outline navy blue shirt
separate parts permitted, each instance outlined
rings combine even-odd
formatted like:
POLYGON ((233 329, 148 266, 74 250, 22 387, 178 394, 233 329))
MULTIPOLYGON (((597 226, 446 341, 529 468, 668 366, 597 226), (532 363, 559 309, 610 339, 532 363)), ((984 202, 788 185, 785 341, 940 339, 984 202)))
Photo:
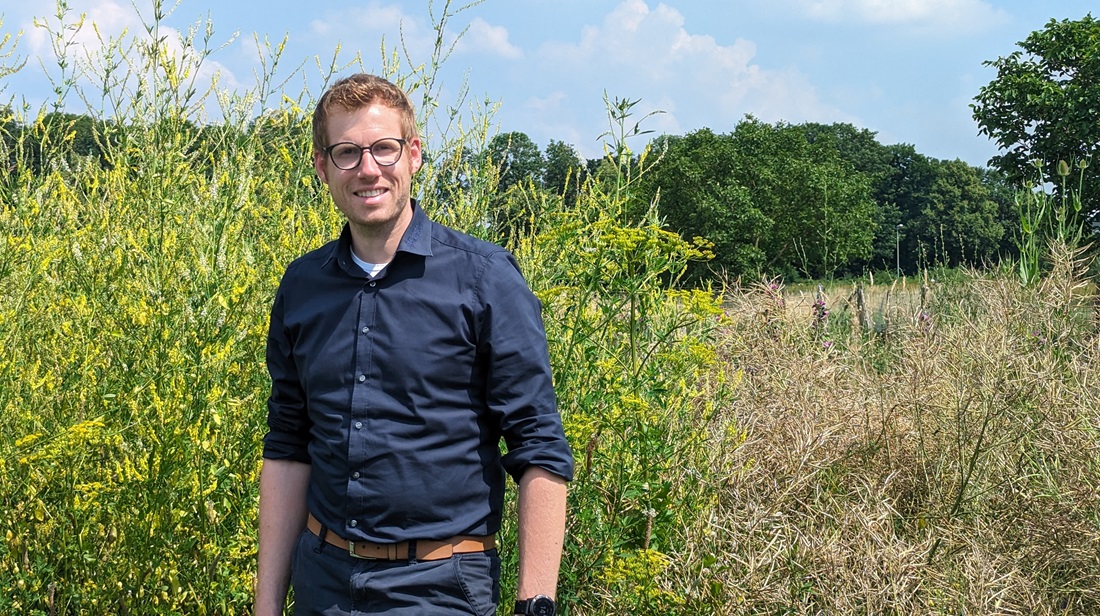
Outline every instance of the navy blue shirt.
POLYGON ((272 382, 264 457, 312 464, 307 507, 321 523, 345 539, 381 542, 495 534, 500 528, 506 472, 518 479, 532 464, 571 480, 573 461, 557 409, 539 303, 525 283, 512 255, 502 248, 436 224, 413 202, 413 217, 390 264, 373 280, 352 259, 349 227, 337 239, 289 264, 273 304, 268 341, 267 362, 272 382), (502 437, 508 450, 503 456, 499 444, 502 437))

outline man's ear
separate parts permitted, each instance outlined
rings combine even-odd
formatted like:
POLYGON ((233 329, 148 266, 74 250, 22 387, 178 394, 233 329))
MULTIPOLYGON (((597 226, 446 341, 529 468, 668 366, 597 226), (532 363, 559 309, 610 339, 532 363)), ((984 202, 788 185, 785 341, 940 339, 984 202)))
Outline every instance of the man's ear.
POLYGON ((323 152, 315 151, 314 154, 314 165, 315 171, 318 177, 324 184, 328 184, 326 169, 326 156, 323 152))
POLYGON ((411 174, 415 175, 422 165, 422 149, 419 137, 412 139, 408 144, 408 146, 410 161, 411 174))

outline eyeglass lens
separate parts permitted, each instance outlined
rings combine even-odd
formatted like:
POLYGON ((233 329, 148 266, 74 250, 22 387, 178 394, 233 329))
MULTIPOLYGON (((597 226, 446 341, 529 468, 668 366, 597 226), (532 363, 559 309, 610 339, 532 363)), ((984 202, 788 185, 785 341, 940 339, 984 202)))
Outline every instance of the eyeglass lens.
POLYGON ((361 146, 357 144, 348 142, 340 143, 330 146, 329 152, 334 165, 341 169, 347 170, 356 168, 361 164, 363 151, 369 151, 378 165, 385 166, 390 166, 399 161, 404 146, 401 140, 389 138, 379 139, 369 146, 361 146))

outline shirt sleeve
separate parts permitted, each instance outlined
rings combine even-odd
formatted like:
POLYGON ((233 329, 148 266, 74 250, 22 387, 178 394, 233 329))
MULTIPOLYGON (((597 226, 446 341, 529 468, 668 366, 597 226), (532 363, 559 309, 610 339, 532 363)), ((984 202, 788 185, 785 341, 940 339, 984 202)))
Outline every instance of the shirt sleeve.
POLYGON ((546 336, 541 315, 541 305, 522 277, 518 265, 510 253, 501 251, 491 255, 477 286, 483 312, 479 324, 479 347, 487 363, 486 398, 489 411, 497 421, 508 450, 501 460, 505 470, 517 481, 529 466, 537 466, 569 480, 573 477, 574 462, 570 448, 565 437, 554 391, 546 336))
POLYGON ((276 295, 272 308, 267 343, 266 361, 271 381, 271 390, 267 404, 269 430, 264 439, 263 454, 265 458, 290 460, 305 463, 311 462, 308 450, 310 426, 305 398, 294 357, 291 337, 284 324, 287 284, 286 276, 276 295))

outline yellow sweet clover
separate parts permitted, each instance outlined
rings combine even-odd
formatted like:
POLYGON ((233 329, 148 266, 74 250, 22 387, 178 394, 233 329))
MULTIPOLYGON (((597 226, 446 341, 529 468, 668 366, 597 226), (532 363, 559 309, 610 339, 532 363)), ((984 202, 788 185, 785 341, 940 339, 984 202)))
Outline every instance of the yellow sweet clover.
POLYGON ((672 561, 670 557, 658 551, 650 549, 641 549, 614 556, 600 573, 601 581, 606 585, 615 605, 635 607, 633 613, 672 613, 675 608, 684 604, 685 599, 664 585, 662 577, 672 561))

